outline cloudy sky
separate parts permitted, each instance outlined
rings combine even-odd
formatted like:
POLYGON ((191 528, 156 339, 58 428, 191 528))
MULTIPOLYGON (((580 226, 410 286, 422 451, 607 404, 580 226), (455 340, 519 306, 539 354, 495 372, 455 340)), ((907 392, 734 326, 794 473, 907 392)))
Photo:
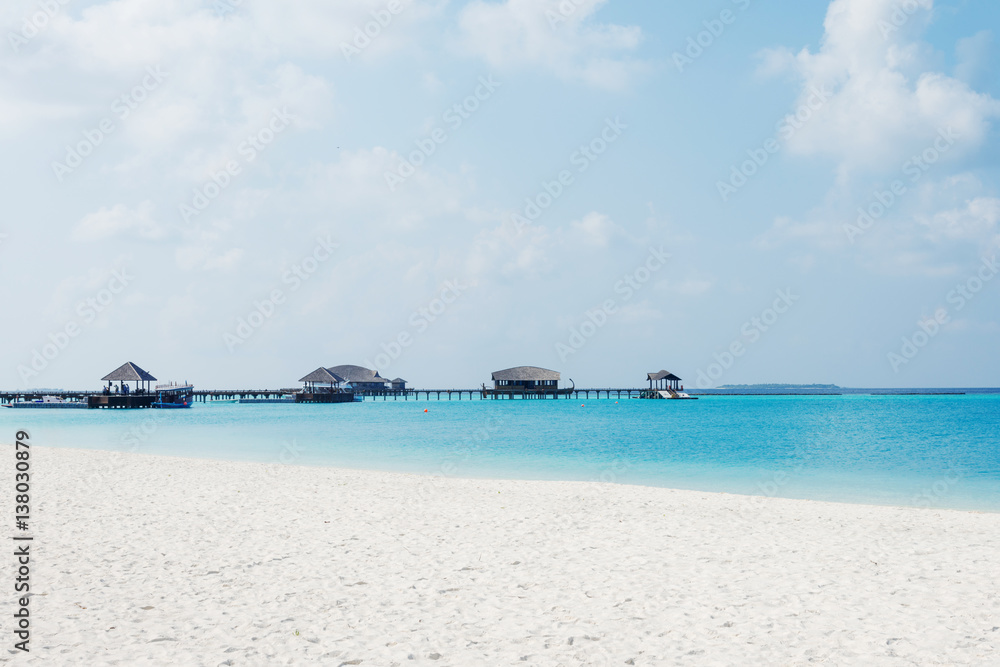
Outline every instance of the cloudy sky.
POLYGON ((357 363, 423 387, 476 387, 500 367, 536 365, 559 370, 579 386, 637 386, 649 370, 672 369, 690 386, 769 382, 835 383, 847 386, 1000 386, 1000 279, 995 280, 1000 225, 1000 5, 982 0, 859 0, 664 2, 580 0, 287 0, 119 0, 7 0, 0 11, 6 42, 0 49, 0 135, 4 209, 0 219, 0 387, 96 387, 102 375, 130 359, 162 379, 190 380, 203 388, 287 386, 318 366, 357 363))

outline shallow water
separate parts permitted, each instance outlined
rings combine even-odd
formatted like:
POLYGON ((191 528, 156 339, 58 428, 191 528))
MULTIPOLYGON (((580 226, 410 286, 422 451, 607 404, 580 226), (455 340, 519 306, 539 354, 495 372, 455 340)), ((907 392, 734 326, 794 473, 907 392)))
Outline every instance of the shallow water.
POLYGON ((735 493, 854 502, 1000 511, 1000 394, 952 396, 706 396, 696 401, 605 400, 425 401, 376 401, 337 405, 196 405, 192 410, 0 410, 0 440, 11 441, 15 430, 27 427, 35 444, 236 460, 334 466, 438 474, 451 476, 605 481, 735 493))

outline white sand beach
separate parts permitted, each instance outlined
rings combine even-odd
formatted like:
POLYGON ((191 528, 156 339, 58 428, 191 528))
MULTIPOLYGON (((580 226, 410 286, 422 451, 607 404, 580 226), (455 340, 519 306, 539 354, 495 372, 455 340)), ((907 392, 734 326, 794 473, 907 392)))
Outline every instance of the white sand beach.
MULTIPOLYGON (((34 665, 786 665, 1000 665, 1000 518, 997 514, 893 508, 739 496, 609 484, 448 479, 389 473, 228 462, 32 447, 32 652, 14 652, 11 632, 12 588, 3 598, 3 662, 34 665)), ((5 587, 13 585, 15 562, 12 554, 1 560, 5 587)), ((4 498, 13 498, 12 473, 1 476, 4 498)), ((13 506, 4 505, 13 535, 13 506)), ((2 452, 13 463, 9 444, 2 452)))

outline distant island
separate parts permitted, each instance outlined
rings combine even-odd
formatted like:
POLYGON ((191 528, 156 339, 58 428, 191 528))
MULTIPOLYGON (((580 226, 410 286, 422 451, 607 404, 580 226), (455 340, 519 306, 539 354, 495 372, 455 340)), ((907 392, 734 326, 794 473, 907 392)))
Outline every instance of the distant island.
POLYGON ((709 395, 713 394, 718 395, 934 395, 945 394, 952 395, 968 393, 997 393, 997 390, 984 388, 976 389, 891 388, 846 388, 833 384, 800 384, 762 383, 760 384, 727 384, 715 388, 697 389, 689 390, 691 394, 709 395))
POLYGON ((819 389, 826 390, 839 390, 842 388, 834 384, 792 384, 768 383, 766 384, 733 384, 721 385, 716 389, 733 390, 773 390, 778 389, 782 390, 791 389, 804 389, 815 390, 819 389))

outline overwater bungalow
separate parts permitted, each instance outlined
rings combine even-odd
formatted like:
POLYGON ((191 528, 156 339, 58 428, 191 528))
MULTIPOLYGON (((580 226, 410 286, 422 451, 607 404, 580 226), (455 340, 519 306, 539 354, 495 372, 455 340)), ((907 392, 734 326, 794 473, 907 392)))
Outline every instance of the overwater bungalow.
POLYGON ((357 392, 383 392, 391 389, 391 381, 381 376, 377 371, 354 365, 341 365, 326 369, 332 374, 340 377, 357 392))
POLYGON ((549 396, 555 398, 562 394, 568 394, 572 389, 559 389, 558 385, 561 377, 559 372, 532 366, 521 366, 493 372, 491 376, 494 386, 492 390, 483 389, 487 395, 506 397, 519 396, 523 397, 542 398, 549 396))

